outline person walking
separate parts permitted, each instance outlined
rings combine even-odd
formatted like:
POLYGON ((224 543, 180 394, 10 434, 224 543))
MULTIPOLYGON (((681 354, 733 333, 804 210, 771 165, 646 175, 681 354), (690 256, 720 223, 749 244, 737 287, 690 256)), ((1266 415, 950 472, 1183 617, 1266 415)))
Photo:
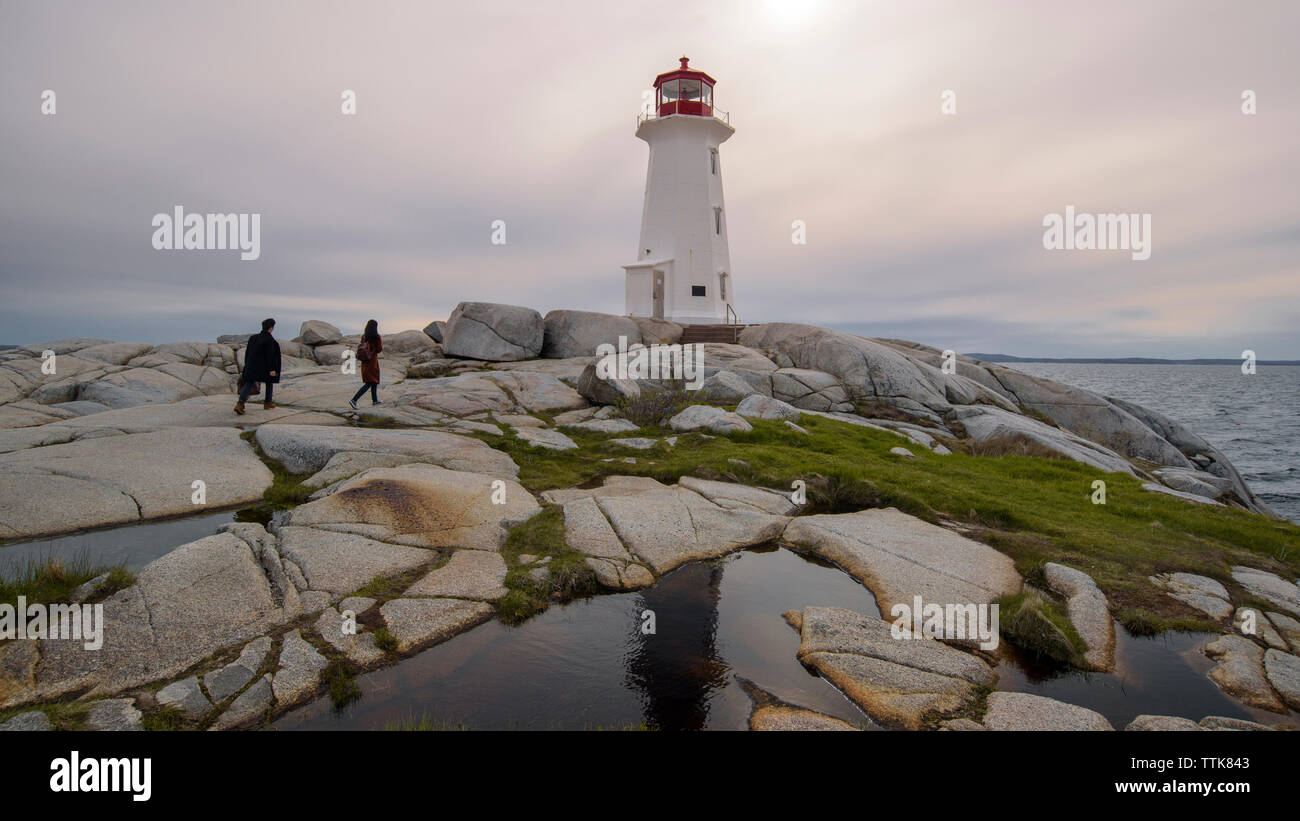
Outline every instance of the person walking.
POLYGON ((273 384, 278 381, 281 368, 281 354, 279 345, 272 335, 275 325, 274 318, 263 319, 261 333, 250 336, 245 352, 245 359, 238 399, 234 407, 235 412, 240 415, 245 414, 245 403, 250 395, 254 393, 258 383, 265 383, 264 409, 271 409, 276 407, 272 400, 273 384))
POLYGON ((371 393, 372 405, 378 405, 377 388, 381 377, 378 356, 383 348, 382 339, 378 331, 377 320, 371 319, 367 323, 356 351, 356 359, 361 362, 361 373, 363 384, 350 401, 351 408, 357 409, 357 402, 368 389, 371 393))

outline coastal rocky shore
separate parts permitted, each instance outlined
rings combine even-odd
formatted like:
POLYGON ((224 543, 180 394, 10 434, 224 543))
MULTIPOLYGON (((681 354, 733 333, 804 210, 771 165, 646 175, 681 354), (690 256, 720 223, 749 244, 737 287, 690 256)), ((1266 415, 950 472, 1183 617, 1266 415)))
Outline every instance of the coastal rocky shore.
MULTIPOLYGON (((1078 506, 1089 510, 1094 479, 1111 482, 1123 503, 1161 528, 1161 521, 1230 522, 1299 545, 1296 528, 1274 519, 1227 459, 1204 439, 1154 410, 1003 367, 957 356, 955 373, 943 372, 943 352, 905 340, 871 339, 811 325, 769 323, 740 330, 735 344, 703 343, 702 387, 648 422, 639 409, 678 389, 671 380, 605 378, 597 349, 681 342, 683 327, 652 319, 463 302, 444 323, 384 336, 382 405, 347 407, 359 378, 344 367, 359 339, 318 320, 285 342, 276 409, 250 403, 246 417, 230 410, 248 334, 156 345, 83 338, 38 343, 0 353, 0 538, 10 543, 226 509, 263 510, 153 560, 128 585, 82 584, 72 601, 103 604, 103 647, 87 651, 79 641, 0 639, 0 729, 115 729, 155 726, 150 717, 210 730, 256 727, 323 694, 338 680, 398 661, 495 618, 526 618, 534 610, 570 596, 645 588, 685 564, 774 543, 833 564, 872 592, 882 615, 917 596, 928 602, 987 604, 1036 597, 1062 612, 1056 624, 1078 651, 1075 666, 1115 671, 1115 612, 1146 594, 1160 611, 1196 621, 1209 633, 1210 679, 1258 719, 1142 715, 1124 729, 1094 711, 1035 695, 998 690, 995 656, 972 645, 918 636, 899 642, 887 619, 813 602, 781 615, 799 635, 798 661, 848 696, 871 721, 887 727, 946 730, 1266 729, 1300 709, 1300 587, 1294 557, 1253 552, 1248 538, 1223 537, 1232 561, 1179 556, 1176 549, 1113 585, 1114 568, 1077 550, 1050 552, 1056 534, 1039 535, 1032 556, 1012 534, 1020 525, 984 511, 920 510, 886 494, 880 504, 832 504, 760 480, 759 446, 822 436, 860 439, 885 473, 1015 455, 1079 472, 1078 506), (668 470, 688 447, 736 449, 735 466, 724 470, 668 470), (549 521, 557 535, 550 551, 518 547, 549 521)), ((857 729, 782 700, 764 682, 743 682, 755 705, 751 729, 857 729)))

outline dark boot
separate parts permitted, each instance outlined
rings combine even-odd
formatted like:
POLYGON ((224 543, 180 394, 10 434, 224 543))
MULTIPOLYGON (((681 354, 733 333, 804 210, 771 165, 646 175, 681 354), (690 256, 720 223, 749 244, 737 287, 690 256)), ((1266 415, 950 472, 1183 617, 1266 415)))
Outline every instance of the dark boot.
POLYGON ((264 409, 273 409, 277 407, 274 402, 270 401, 266 401, 262 404, 264 409))
POLYGON ((235 413, 239 415, 244 415, 246 411, 245 410, 245 403, 241 401, 237 401, 234 407, 235 413))

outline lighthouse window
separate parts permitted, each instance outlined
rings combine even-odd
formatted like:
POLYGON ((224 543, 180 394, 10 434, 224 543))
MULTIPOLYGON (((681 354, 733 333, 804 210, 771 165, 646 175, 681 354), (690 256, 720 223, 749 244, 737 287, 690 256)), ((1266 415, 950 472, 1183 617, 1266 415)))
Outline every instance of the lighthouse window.
POLYGON ((701 92, 701 84, 699 80, 688 79, 680 80, 680 99, 690 101, 699 101, 701 92))
POLYGON ((718 157, 718 153, 717 149, 710 149, 710 158, 711 174, 716 175, 717 173, 718 157))
POLYGON ((721 229, 721 213, 722 209, 718 207, 714 207, 715 219, 715 234, 720 235, 721 229))
POLYGON ((692 285, 692 297, 702 297, 706 296, 706 286, 700 285, 692 285))
POLYGON ((662 102, 666 103, 675 101, 678 97, 678 80, 672 80, 662 84, 660 89, 662 102))
POLYGON ((712 86, 705 84, 703 85, 702 102, 706 105, 712 105, 712 86))

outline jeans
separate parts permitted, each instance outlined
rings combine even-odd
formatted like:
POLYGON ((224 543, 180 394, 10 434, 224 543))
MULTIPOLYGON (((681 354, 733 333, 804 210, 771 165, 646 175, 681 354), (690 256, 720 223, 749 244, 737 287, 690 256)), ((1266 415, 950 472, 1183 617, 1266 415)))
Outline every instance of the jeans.
MULTIPOLYGON (((239 402, 244 403, 253 392, 255 383, 246 381, 239 393, 239 402)), ((264 402, 272 402, 273 382, 265 382, 265 395, 264 402)))
POLYGON ((377 389, 378 383, 363 383, 362 387, 358 390, 352 399, 352 402, 355 402, 363 396, 368 388, 371 393, 372 404, 378 404, 377 393, 377 389))

